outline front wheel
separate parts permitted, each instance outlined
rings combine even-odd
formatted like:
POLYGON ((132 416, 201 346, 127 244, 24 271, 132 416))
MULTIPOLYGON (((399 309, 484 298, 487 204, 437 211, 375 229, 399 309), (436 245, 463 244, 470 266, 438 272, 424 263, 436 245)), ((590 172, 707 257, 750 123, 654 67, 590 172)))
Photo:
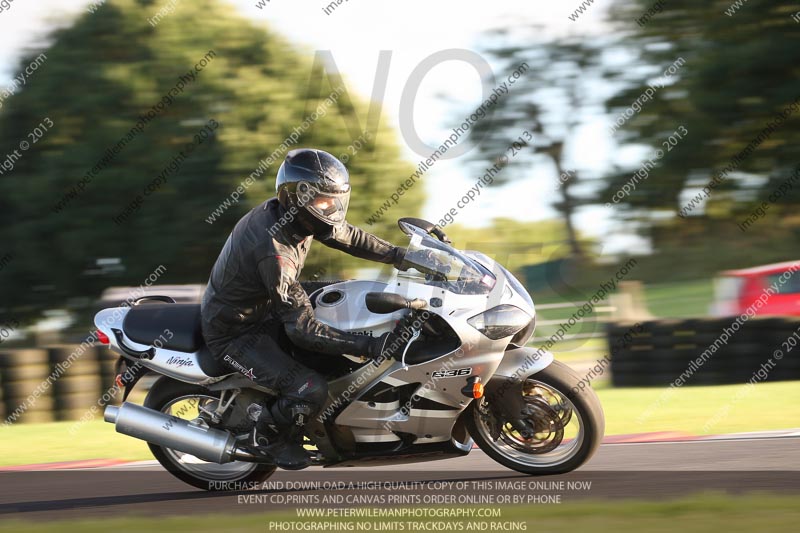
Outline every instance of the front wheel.
MULTIPOLYGON (((204 461, 192 455, 154 444, 148 443, 150 450, 161 465, 174 476, 191 485, 206 490, 232 490, 248 488, 266 479, 274 473, 276 466, 269 464, 235 461, 223 464, 204 461)), ((169 415, 190 420, 200 417, 200 407, 210 410, 214 409, 219 401, 219 392, 212 392, 202 387, 162 377, 153 386, 145 399, 144 406, 169 415)))
POLYGON ((525 406, 524 414, 520 414, 520 420, 511 421, 500 418, 491 407, 486 397, 474 401, 466 418, 466 424, 471 436, 481 449, 495 461, 513 470, 533 475, 562 474, 576 469, 591 458, 603 438, 605 422, 603 412, 598 397, 590 387, 579 389, 580 376, 565 364, 555 361, 546 368, 528 377, 523 383, 521 388, 525 406))

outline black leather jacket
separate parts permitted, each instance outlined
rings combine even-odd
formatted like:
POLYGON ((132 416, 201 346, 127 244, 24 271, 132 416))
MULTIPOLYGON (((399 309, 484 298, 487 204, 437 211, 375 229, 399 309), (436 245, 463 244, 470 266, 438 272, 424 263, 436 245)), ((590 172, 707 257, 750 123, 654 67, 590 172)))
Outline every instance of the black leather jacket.
MULTIPOLYGON (((276 197, 251 210, 237 223, 214 265, 202 303, 203 332, 206 339, 235 337, 239 333, 272 316, 282 322, 290 339, 300 347, 317 352, 335 354, 368 355, 372 337, 352 334, 328 326, 316 320, 308 297, 298 280, 313 238, 299 228, 293 217, 280 206, 276 197)), ((375 236, 349 224, 345 224, 323 238, 316 237, 325 245, 360 258, 388 264, 394 263, 398 252, 398 248, 375 236)))

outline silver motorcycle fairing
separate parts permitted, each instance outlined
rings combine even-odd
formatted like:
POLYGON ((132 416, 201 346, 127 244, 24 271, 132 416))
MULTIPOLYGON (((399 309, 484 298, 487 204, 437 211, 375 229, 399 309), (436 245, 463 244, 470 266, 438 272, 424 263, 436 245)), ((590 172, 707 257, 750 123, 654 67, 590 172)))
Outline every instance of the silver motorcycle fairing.
MULTIPOLYGON (((434 285, 420 282, 418 277, 397 272, 387 283, 351 281, 338 283, 325 288, 322 293, 337 291, 348 295, 338 306, 339 313, 317 306, 317 318, 331 326, 350 331, 360 331, 362 324, 369 324, 372 333, 378 335, 390 329, 401 312, 389 315, 374 315, 362 304, 366 292, 389 292, 399 294, 409 299, 420 298, 430 302, 435 298, 442 302, 438 307, 428 307, 427 311, 440 316, 460 338, 461 346, 430 361, 410 366, 397 362, 385 362, 378 367, 369 365, 331 383, 329 387, 329 400, 321 416, 335 416, 335 425, 351 430, 355 443, 396 442, 402 440, 397 434, 414 435, 413 444, 451 441, 455 422, 472 400, 461 392, 468 379, 477 377, 487 384, 502 365, 503 372, 511 372, 520 364, 524 363, 528 351, 506 350, 509 338, 490 340, 466 322, 472 317, 501 304, 515 305, 534 316, 535 311, 528 296, 515 292, 504 269, 483 255, 482 262, 498 278, 494 288, 487 294, 467 295, 450 292, 434 285), (395 389, 403 387, 416 388, 410 398, 402 406, 399 401, 375 402, 366 394, 378 388, 395 389), (436 372, 455 371, 456 376, 434 378, 436 372)), ((532 373, 543 368, 552 361, 552 354, 538 358, 530 368, 532 373)))
POLYGON ((510 377, 516 379, 523 379, 542 370, 551 364, 554 360, 554 355, 549 351, 527 347, 522 348, 515 348, 507 350, 504 355, 501 363, 495 371, 495 376, 510 377))
POLYGON ((387 282, 373 281, 352 280, 332 284, 320 289, 314 297, 315 303, 314 313, 317 320, 332 327, 352 333, 377 337, 391 330, 396 322, 402 315, 400 311, 390 314, 378 314, 372 313, 366 308, 365 301, 367 293, 374 292, 389 292, 387 282), (336 299, 330 303, 325 302, 336 299))
POLYGON ((142 366, 158 373, 183 382, 201 385, 209 385, 224 379, 228 376, 212 377, 203 372, 199 363, 199 352, 190 353, 171 350, 137 343, 126 336, 123 327, 123 322, 130 308, 126 307, 104 309, 96 314, 94 321, 97 328, 109 338, 111 349, 130 360, 138 363, 142 366), (128 356, 119 344, 115 331, 120 332, 122 341, 127 348, 142 352, 152 349, 153 357, 148 359, 128 356))
POLYGON ((378 380, 374 381, 335 418, 336 425, 352 429, 356 442, 388 442, 401 440, 397 433, 414 436, 413 444, 450 441, 456 420, 472 399, 461 393, 461 389, 466 386, 468 378, 480 377, 483 381, 489 379, 502 357, 502 353, 471 353, 460 349, 429 362, 405 367, 395 361, 378 380), (405 402, 395 401, 380 403, 365 399, 363 394, 376 388, 395 389, 405 387, 414 388, 405 402), (471 369, 467 376, 432 378, 435 372, 453 369, 471 369))
MULTIPOLYGON (((400 442, 397 432, 415 435, 414 444, 449 441, 457 419, 472 400, 461 393, 461 388, 467 385, 467 379, 476 376, 480 377, 482 382, 488 384, 498 381, 519 380, 539 372, 551 364, 554 359, 553 353, 527 348, 518 348, 495 353, 488 353, 480 350, 471 354, 461 348, 427 363, 405 367, 398 362, 386 363, 377 368, 369 365, 357 373, 343 377, 331 384, 331 395, 339 400, 355 398, 335 419, 336 425, 350 427, 356 442, 400 442), (399 401, 379 402, 363 400, 365 393, 377 387, 402 387, 419 384, 411 400, 402 405, 399 401), (472 369, 469 375, 435 379, 431 377, 438 370, 472 369), (363 387, 351 388, 352 383, 366 383, 363 387), (427 408, 415 407, 422 402, 427 408)), ((489 385, 489 390, 497 388, 489 385)))

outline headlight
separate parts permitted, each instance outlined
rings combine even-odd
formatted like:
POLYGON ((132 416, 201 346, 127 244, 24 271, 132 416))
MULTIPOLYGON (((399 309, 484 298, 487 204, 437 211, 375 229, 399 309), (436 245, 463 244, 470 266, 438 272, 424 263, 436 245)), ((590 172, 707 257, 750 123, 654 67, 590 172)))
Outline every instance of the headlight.
POLYGON ((529 315, 520 309, 511 305, 505 304, 493 308, 485 312, 470 318, 467 322, 484 335, 490 339, 497 340, 513 335, 527 326, 528 326, 532 319, 529 315))
POLYGON ((529 324, 525 328, 521 330, 511 339, 510 344, 520 348, 525 347, 533 335, 535 329, 536 323, 536 319, 534 315, 534 318, 530 320, 529 324))

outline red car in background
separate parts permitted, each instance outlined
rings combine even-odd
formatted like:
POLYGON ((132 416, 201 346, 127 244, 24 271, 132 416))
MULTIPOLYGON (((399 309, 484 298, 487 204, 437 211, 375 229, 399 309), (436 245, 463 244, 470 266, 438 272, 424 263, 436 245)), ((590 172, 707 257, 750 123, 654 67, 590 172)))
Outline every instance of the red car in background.
POLYGON ((774 285, 776 290, 760 309, 756 309, 757 315, 771 315, 800 316, 800 266, 800 261, 790 261, 737 270, 723 271, 715 281, 715 300, 712 306, 711 313, 716 316, 730 316, 742 314, 750 306, 763 295, 767 288, 774 285))

